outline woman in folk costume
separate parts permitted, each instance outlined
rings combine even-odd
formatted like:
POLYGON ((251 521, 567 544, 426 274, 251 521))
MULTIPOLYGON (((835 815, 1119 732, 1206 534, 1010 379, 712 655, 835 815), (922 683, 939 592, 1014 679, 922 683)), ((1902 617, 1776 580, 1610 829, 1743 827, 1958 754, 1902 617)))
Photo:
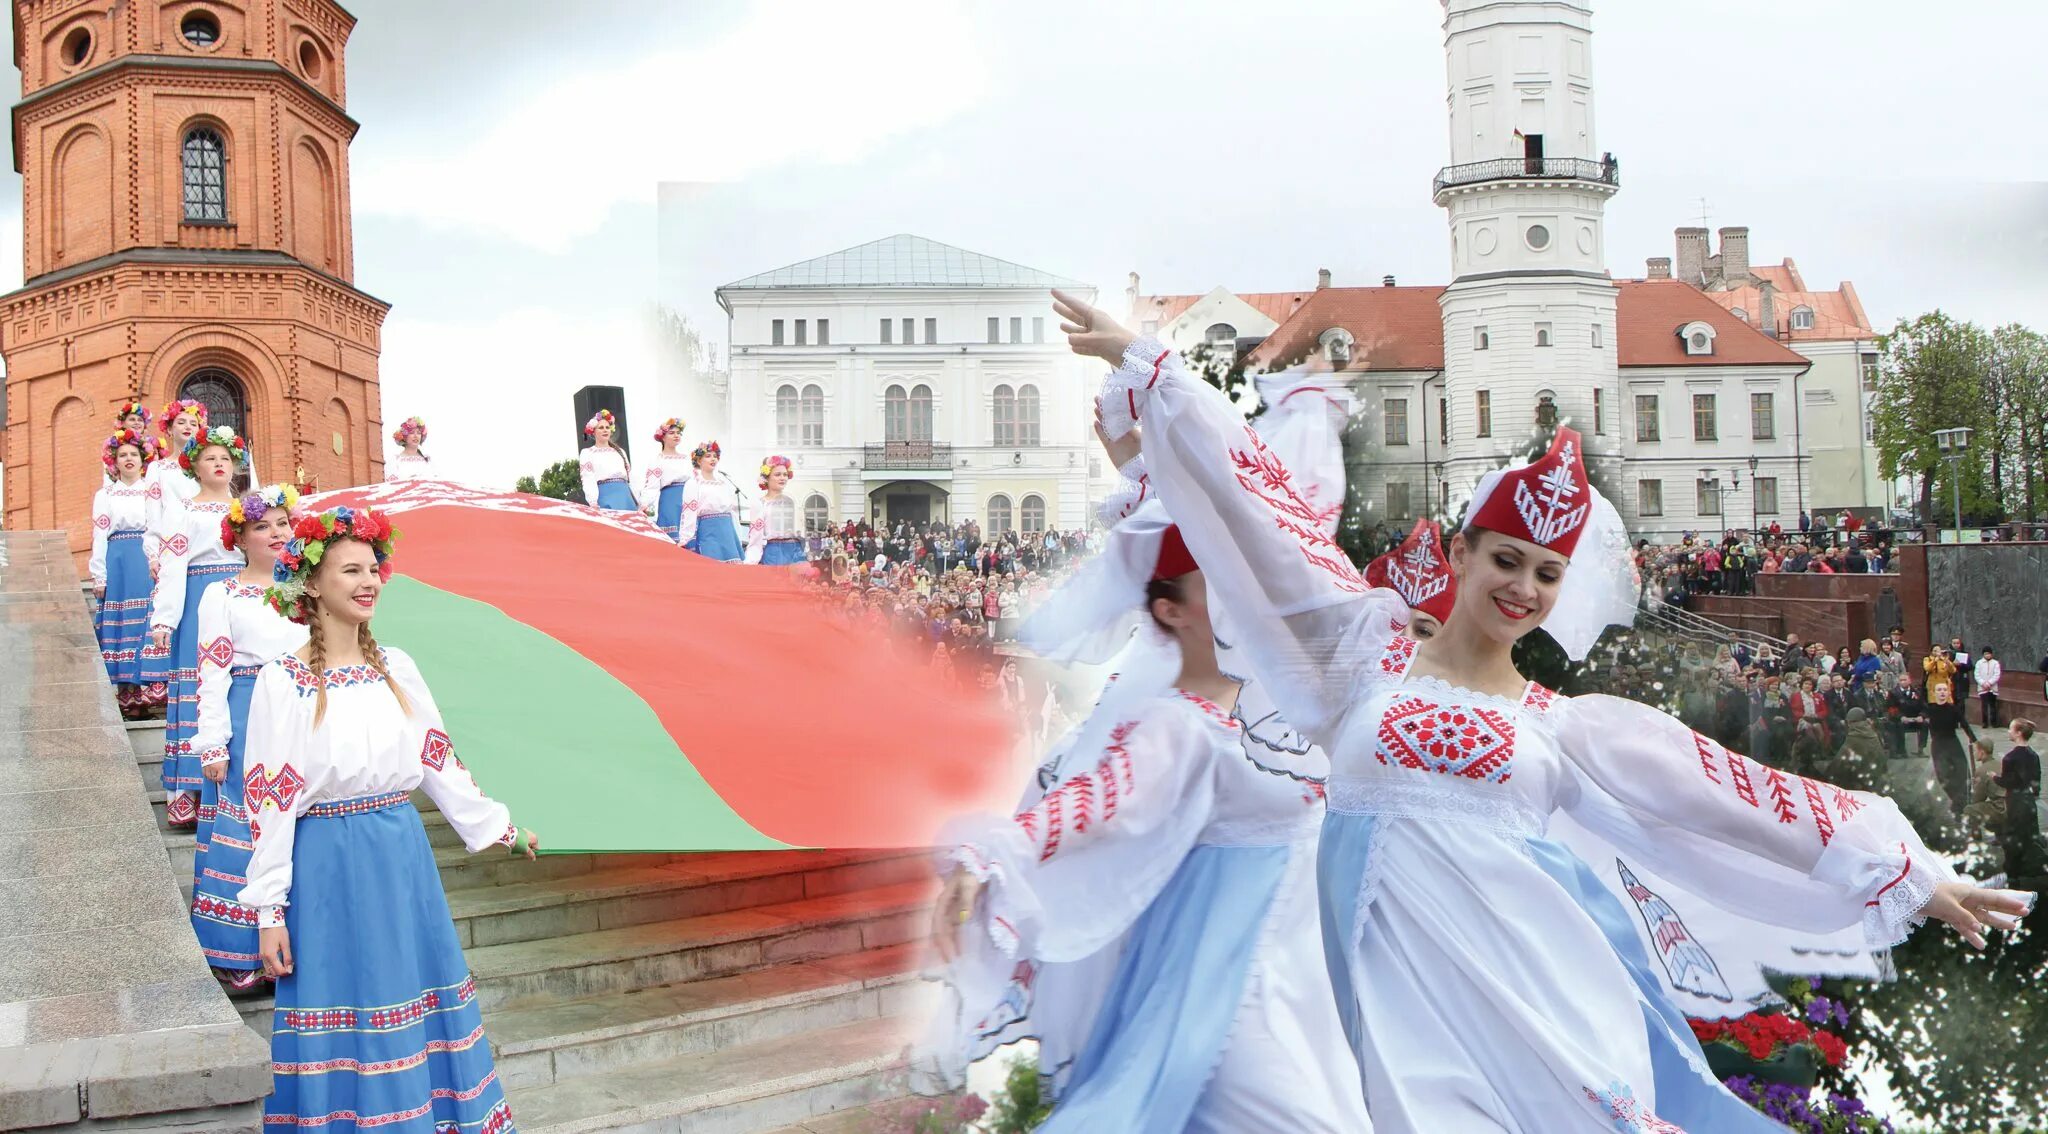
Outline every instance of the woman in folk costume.
POLYGON ((392 434, 392 438, 401 448, 400 454, 386 464, 385 481, 400 481, 432 478, 430 459, 421 449, 427 437, 427 429, 421 417, 413 416, 404 420, 392 434))
MULTIPOLYGON (((1189 374, 1175 353, 1075 299, 1055 296, 1073 350, 1115 362, 1100 403, 1115 434, 1142 420, 1148 474, 1214 586, 1240 605, 1242 640, 1290 720, 1331 754, 1332 774, 1318 869, 1332 981, 1378 1129, 1396 1131, 1744 1130, 1712 1072, 1687 1059, 1669 1021, 1652 1011, 1595 920, 1531 849, 1556 809, 1704 897, 1764 922, 1817 933, 1858 925, 1874 948, 1896 943, 1928 916, 1949 922, 1978 947, 1987 927, 2010 928, 2029 907, 2029 896, 1968 885, 1926 848, 1888 800, 1786 775, 1731 752, 1654 709, 1608 696, 1562 698, 1524 679, 1512 668, 1512 644, 1553 615, 1586 635, 1635 606, 1620 520, 1587 482, 1575 432, 1563 428, 1542 460, 1483 478, 1449 554, 1460 589, 1445 631, 1424 644, 1399 633, 1407 608, 1395 594, 1369 587, 1330 540, 1308 524, 1288 475, 1222 395, 1189 374)), ((1582 654, 1591 641, 1568 633, 1559 643, 1582 654)))
POLYGON ((738 506, 737 491, 729 481, 716 475, 722 452, 716 441, 705 441, 691 451, 693 474, 685 483, 679 540, 685 548, 716 560, 738 562, 743 557, 734 517, 738 506))
POLYGON ((639 498, 641 507, 671 539, 676 539, 680 530, 685 484, 692 471, 688 455, 677 448, 686 429, 683 419, 673 417, 663 422, 654 435, 661 448, 658 454, 645 465, 639 498))
POLYGON ((631 511, 639 507, 630 482, 631 474, 629 459, 624 450, 612 442, 617 428, 615 420, 609 409, 600 409, 585 425, 584 432, 594 440, 581 451, 579 464, 585 503, 604 510, 631 511))
POLYGON ((506 808, 481 793, 455 752, 430 690, 407 654, 378 645, 369 628, 397 534, 380 513, 342 508, 294 521, 292 540, 279 556, 267 602, 308 629, 307 644, 264 665, 250 694, 245 791, 255 849, 238 902, 256 911, 263 971, 277 982, 272 1034, 273 1091, 266 1103, 266 1124, 330 1129, 500 1134, 513 1128, 482 1025, 475 984, 462 954, 427 834, 408 796, 416 788, 427 792, 472 853, 500 844, 531 857, 539 840, 513 826, 506 808))
POLYGON ((967 1065, 1001 1044, 1034 1035, 1058 1102, 1042 1131, 1282 1131, 1333 1134, 1371 1129, 1321 959, 1313 874, 1315 833, 1323 805, 1319 792, 1247 760, 1238 724, 1229 715, 1238 684, 1218 668, 1204 577, 1157 502, 1142 506, 1112 532, 1108 550, 1069 585, 1094 595, 1079 604, 1104 615, 1087 628, 1112 640, 1142 618, 1146 658, 1131 666, 1094 714, 1100 746, 1068 753, 1074 773, 1020 814, 959 820, 949 832, 951 873, 934 910, 933 938, 947 969, 945 994, 913 1069, 927 1089, 962 1083, 967 1065))
POLYGON ((147 496, 144 473, 156 449, 148 435, 124 427, 108 438, 102 451, 109 480, 95 494, 92 513, 93 544, 89 567, 97 602, 93 621, 101 653, 124 716, 134 716, 147 707, 140 654, 148 635, 152 582, 144 546, 147 496))
POLYGON ((290 512, 299 499, 293 486, 275 486, 249 492, 233 502, 220 522, 221 544, 244 555, 245 565, 237 574, 207 588, 196 611, 199 648, 196 717, 191 744, 202 772, 191 918, 207 960, 230 991, 250 990, 262 981, 255 911, 237 900, 245 884, 253 843, 244 791, 249 704, 259 669, 269 661, 299 648, 307 639, 306 629, 280 615, 265 599, 277 559, 292 537, 290 512))
POLYGON ((177 513, 198 491, 198 483, 186 474, 181 462, 185 450, 207 427, 207 408, 197 401, 173 401, 167 405, 156 420, 160 436, 156 457, 146 469, 145 482, 149 490, 149 535, 146 548, 153 571, 159 565, 162 542, 178 522, 177 513))
POLYGON ((1419 641, 1434 637, 1449 618, 1457 590, 1444 554, 1440 527, 1434 520, 1420 518, 1404 541, 1395 548, 1369 562, 1363 576, 1375 588, 1389 588, 1399 595, 1409 608, 1405 632, 1419 641))
POLYGON ((116 411, 116 430, 126 430, 140 436, 147 435, 152 413, 140 399, 129 399, 120 404, 116 411))
POLYGON ((807 560, 796 501, 786 494, 786 488, 793 475, 793 464, 787 456, 772 455, 761 464, 759 484, 764 493, 749 529, 745 555, 746 563, 776 566, 800 564, 807 560))
POLYGON ((199 635, 196 613, 207 588, 243 569, 243 555, 224 543, 222 523, 234 501, 232 483, 247 466, 248 454, 242 439, 223 426, 195 437, 180 457, 181 465, 198 492, 177 511, 163 541, 150 613, 151 648, 168 656, 168 681, 162 785, 167 794, 167 817, 174 828, 197 824, 198 796, 204 778, 192 742, 197 710, 199 635))

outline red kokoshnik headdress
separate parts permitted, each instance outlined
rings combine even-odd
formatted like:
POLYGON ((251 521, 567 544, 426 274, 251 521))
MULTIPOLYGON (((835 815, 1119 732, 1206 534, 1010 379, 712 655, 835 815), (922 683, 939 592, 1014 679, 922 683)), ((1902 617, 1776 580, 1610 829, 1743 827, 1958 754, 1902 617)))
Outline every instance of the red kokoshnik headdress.
POLYGON ((1365 576, 1370 585, 1394 589, 1409 607, 1434 617, 1440 623, 1449 619, 1456 598, 1456 582, 1443 553, 1439 524, 1422 517, 1400 545, 1375 559, 1366 567, 1365 576))
POLYGON ((1530 465, 1491 471, 1479 483, 1464 525, 1467 530, 1478 527, 1537 544, 1570 559, 1592 513, 1594 494, 1582 460, 1581 437, 1574 429, 1559 427, 1547 454, 1530 465))

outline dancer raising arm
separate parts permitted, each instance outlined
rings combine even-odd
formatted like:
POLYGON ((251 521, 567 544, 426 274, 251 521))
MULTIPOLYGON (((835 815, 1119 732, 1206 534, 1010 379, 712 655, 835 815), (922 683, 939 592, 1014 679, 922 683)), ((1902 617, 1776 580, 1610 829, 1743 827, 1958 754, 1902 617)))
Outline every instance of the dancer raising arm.
POLYGON ((230 991, 251 990, 262 981, 255 911, 235 900, 245 883, 253 843, 244 791, 248 709, 259 667, 305 643, 306 628, 283 617, 264 600, 278 555, 292 538, 290 510, 297 505, 297 491, 292 486, 274 486, 247 493, 233 502, 220 524, 222 545, 246 559, 242 571, 207 588, 195 612, 200 651, 192 746, 202 773, 191 918, 207 960, 230 991))
POLYGON ((1574 431, 1560 429, 1548 455, 1532 466, 1492 473, 1479 484, 1449 557, 1460 585, 1450 621, 1424 644, 1398 634, 1407 606, 1389 591, 1371 589, 1328 538, 1312 528, 1288 474, 1220 393, 1191 376, 1175 353, 1072 297, 1054 293, 1072 349, 1115 365, 1100 402, 1113 435, 1142 420, 1146 470, 1211 582, 1238 604, 1240 638, 1290 721, 1331 753, 1330 801, 1319 866, 1324 938, 1341 1012, 1381 1131, 1745 1129, 1717 1080, 1671 1045, 1594 921, 1525 849, 1558 808, 1678 884, 1758 921, 1817 932, 1859 924, 1873 947, 1894 944, 1928 916, 1946 921, 1980 948, 1986 928, 2012 928, 2031 897, 1971 886, 1928 851, 1888 800, 1786 775, 1726 750, 1653 708, 1605 696, 1562 698, 1522 678, 1511 661, 1514 643, 1584 591, 1614 580, 1606 539, 1588 541, 1586 562, 1572 559, 1595 513, 1613 514, 1587 482, 1574 431))
POLYGON ((423 788, 472 853, 500 844, 531 857, 539 841, 512 826, 506 807, 482 795, 457 755, 431 693, 409 656, 376 643, 371 624, 397 534, 382 514, 341 508, 297 520, 265 598, 283 615, 307 625, 308 643, 262 667, 251 695, 246 785, 255 848, 239 902, 256 910, 263 970, 277 982, 272 1034, 273 1092, 265 1103, 265 1124, 307 1128, 508 1134, 512 1120, 496 1075, 476 993, 445 898, 431 845, 409 793, 423 788))
POLYGON ((688 455, 677 449, 686 429, 683 419, 671 417, 655 431, 655 438, 661 446, 660 452, 646 464, 640 494, 641 509, 654 517, 657 526, 673 540, 677 539, 680 528, 685 483, 692 472, 688 455))

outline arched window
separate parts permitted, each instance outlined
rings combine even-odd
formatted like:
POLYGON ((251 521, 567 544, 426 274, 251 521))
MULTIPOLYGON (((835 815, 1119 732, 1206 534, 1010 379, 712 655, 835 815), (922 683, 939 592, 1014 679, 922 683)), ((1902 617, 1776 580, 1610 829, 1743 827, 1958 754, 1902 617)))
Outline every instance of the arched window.
POLYGON ((1017 445, 1025 447, 1035 447, 1041 444, 1040 427, 1040 397, 1035 385, 1025 384, 1018 389, 1016 404, 1016 417, 1017 445))
POLYGON ((933 440, 934 407, 932 390, 928 385, 919 384, 910 391, 908 409, 910 434, 907 439, 916 442, 929 442, 933 440))
POLYGON ((775 395, 775 432, 777 446, 785 449, 796 446, 800 433, 800 402, 798 390, 794 385, 785 384, 777 389, 775 395))
POLYGON ((216 367, 209 367, 193 372, 180 385, 178 400, 197 400, 207 407, 209 427, 225 425, 248 441, 246 396, 244 384, 229 371, 216 367))
POLYGON ((1325 331, 1321 337, 1321 346, 1326 360, 1332 367, 1339 368, 1347 366, 1351 360, 1354 341, 1349 332, 1339 326, 1325 331))
POLYGON ((988 504, 986 529, 988 535, 993 536, 1012 530, 1012 507, 1010 499, 1006 495, 998 494, 991 497, 988 504))
POLYGON ((824 396, 821 386, 810 383, 803 388, 800 399, 801 445, 817 447, 824 445, 824 396))
POLYGON ((1206 330, 1204 336, 1205 342, 1213 346, 1225 346, 1234 348, 1237 333, 1234 327, 1226 323, 1220 323, 1209 326, 1206 330))
POLYGON ((992 444, 998 447, 1009 447, 1017 444, 1017 399, 1014 389, 1007 384, 997 385, 993 393, 993 421, 992 444))
POLYGON ((1046 525, 1045 504, 1043 498, 1035 494, 1024 496, 1022 503, 1020 527, 1024 534, 1036 534, 1043 533, 1046 525))
POLYGON ((1748 315, 1745 309, 1740 307, 1734 307, 1731 311, 1734 317, 1741 321, 1748 322, 1748 315))
POLYGON ((187 132, 183 140, 182 161, 184 219, 189 222, 225 222, 228 218, 226 206, 224 164, 224 142, 219 132, 209 126, 198 126, 187 132))
POLYGON ((822 532, 829 526, 828 504, 824 496, 812 493, 805 501, 803 512, 803 521, 807 532, 822 532))
POLYGON ((890 385, 885 393, 885 420, 884 425, 885 443, 901 443, 909 440, 909 402, 907 393, 901 385, 890 385))
POLYGON ((1790 318, 1791 330, 1812 330, 1815 325, 1815 318, 1813 309, 1805 306, 1798 306, 1793 309, 1790 318))

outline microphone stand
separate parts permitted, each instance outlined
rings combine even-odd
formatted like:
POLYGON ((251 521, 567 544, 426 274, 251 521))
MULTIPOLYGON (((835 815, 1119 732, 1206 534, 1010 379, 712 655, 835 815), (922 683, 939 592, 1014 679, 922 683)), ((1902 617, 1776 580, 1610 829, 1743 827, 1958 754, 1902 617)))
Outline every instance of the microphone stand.
POLYGON ((737 483, 721 468, 718 473, 735 489, 736 527, 741 534, 747 530, 747 520, 745 511, 747 500, 746 494, 737 483))

